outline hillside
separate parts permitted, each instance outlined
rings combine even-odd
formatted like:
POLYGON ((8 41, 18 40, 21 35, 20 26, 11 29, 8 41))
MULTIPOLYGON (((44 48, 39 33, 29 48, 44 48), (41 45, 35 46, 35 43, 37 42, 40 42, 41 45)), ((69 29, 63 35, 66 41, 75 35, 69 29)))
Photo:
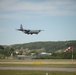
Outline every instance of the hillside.
POLYGON ((8 45, 4 46, 0 45, 0 59, 5 59, 6 57, 10 57, 12 53, 13 56, 20 55, 28 55, 29 56, 33 54, 33 52, 36 56, 39 55, 39 56, 35 58, 37 59, 45 59, 43 58, 51 59, 49 58, 53 59, 51 58, 55 59, 53 58, 58 59, 65 59, 63 58, 68 59, 70 59, 72 56, 72 51, 71 50, 65 53, 63 51, 69 47, 70 46, 74 47, 73 48, 73 53, 74 57, 72 58, 76 59, 76 40, 72 40, 74 41, 59 41, 55 42, 53 41, 39 42, 34 42, 22 44, 18 44, 7 46, 8 45), (50 52, 53 54, 50 56, 40 56, 39 54, 43 52, 51 53, 50 52))
POLYGON ((64 50, 70 46, 71 44, 73 47, 74 51, 76 51, 76 40, 72 40, 74 41, 59 41, 55 42, 53 41, 39 42, 34 42, 22 44, 17 44, 9 46, 13 48, 16 50, 18 49, 19 50, 27 50, 25 49, 30 50, 43 50, 47 52, 55 52, 59 50, 64 50))

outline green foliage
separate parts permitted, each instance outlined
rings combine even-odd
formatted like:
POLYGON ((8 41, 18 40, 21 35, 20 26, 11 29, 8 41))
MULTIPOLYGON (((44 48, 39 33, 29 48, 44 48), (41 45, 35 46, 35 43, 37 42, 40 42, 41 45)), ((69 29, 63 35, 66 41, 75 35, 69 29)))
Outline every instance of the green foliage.
POLYGON ((69 47, 71 44, 73 47, 73 52, 74 50, 73 54, 75 59, 76 57, 76 40, 72 41, 61 41, 53 42, 49 41, 45 42, 35 42, 23 44, 19 44, 13 45, 11 46, 15 49, 21 50, 25 50, 27 49, 29 50, 25 52, 30 55, 32 52, 38 54, 41 52, 45 51, 46 52, 50 52, 53 54, 50 56, 39 56, 35 58, 39 59, 37 58, 44 59, 44 58, 51 59, 58 59, 56 58, 61 59, 66 59, 64 58, 68 59, 71 59, 72 58, 71 54, 72 56, 72 52, 71 51, 64 53, 63 51, 69 47), (29 52, 28 53, 28 51, 29 51, 29 52))
POLYGON ((37 70, 39 71, 35 70, 37 71, 27 70, 1 70, 0 73, 0 75, 46 75, 47 72, 48 74, 49 75, 76 75, 76 72, 70 72, 58 71, 41 71, 37 70))
POLYGON ((60 41, 54 42, 48 41, 50 42, 35 42, 23 44, 19 44, 13 45, 12 46, 14 49, 23 50, 21 49, 26 50, 24 49, 33 50, 37 50, 43 48, 47 51, 45 52, 54 52, 58 50, 64 50, 71 45, 73 46, 74 50, 76 50, 76 41, 60 41))
POLYGON ((3 51, 4 48, 1 44, 0 46, 0 51, 2 49, 3 51))
POLYGON ((8 46, 3 46, 5 47, 1 46, 0 47, 0 58, 10 57, 8 56, 12 55, 10 54, 14 52, 14 49, 8 46))
POLYGON ((4 51, 4 55, 8 57, 12 54, 10 53, 13 53, 14 51, 14 49, 9 47, 9 46, 5 48, 4 51))
POLYGON ((8 57, 9 56, 10 56, 12 52, 15 56, 16 53, 15 52, 14 54, 15 50, 19 50, 20 52, 19 53, 20 55, 24 53, 23 52, 27 55, 31 55, 31 53, 35 53, 37 55, 42 52, 50 52, 53 54, 50 56, 45 56, 47 57, 41 56, 39 57, 42 58, 48 58, 49 60, 49 58, 53 59, 54 57, 54 59, 58 58, 63 59, 61 58, 65 59, 64 58, 68 59, 66 58, 70 59, 71 57, 71 51, 64 53, 63 51, 71 45, 73 46, 73 52, 74 50, 73 54, 75 59, 76 57, 76 40, 72 41, 60 41, 54 42, 50 41, 44 42, 34 42, 22 44, 17 44, 8 46, 4 46, 0 45, 0 54, 8 57))

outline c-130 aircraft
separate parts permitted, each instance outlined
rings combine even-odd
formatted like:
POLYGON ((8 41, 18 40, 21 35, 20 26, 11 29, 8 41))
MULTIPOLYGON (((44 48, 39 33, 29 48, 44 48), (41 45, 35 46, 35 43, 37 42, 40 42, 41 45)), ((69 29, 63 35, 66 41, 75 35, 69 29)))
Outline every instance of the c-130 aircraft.
POLYGON ((34 34, 37 34, 42 31, 44 30, 35 30, 25 29, 24 30, 22 25, 21 23, 20 27, 21 28, 16 30, 21 31, 25 33, 26 34, 32 34, 30 35, 34 34))

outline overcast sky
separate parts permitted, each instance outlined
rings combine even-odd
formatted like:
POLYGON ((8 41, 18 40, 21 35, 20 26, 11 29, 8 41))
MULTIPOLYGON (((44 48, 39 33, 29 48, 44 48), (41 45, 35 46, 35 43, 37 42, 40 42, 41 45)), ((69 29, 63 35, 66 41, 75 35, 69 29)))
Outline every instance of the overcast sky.
POLYGON ((76 0, 0 0, 0 45, 6 45, 17 44, 33 42, 42 41, 61 41, 76 40, 76 0), (21 32, 18 32, 16 29, 20 27, 20 24, 22 24, 25 30, 26 29, 37 29, 46 30, 41 32, 37 35, 28 35, 21 32))

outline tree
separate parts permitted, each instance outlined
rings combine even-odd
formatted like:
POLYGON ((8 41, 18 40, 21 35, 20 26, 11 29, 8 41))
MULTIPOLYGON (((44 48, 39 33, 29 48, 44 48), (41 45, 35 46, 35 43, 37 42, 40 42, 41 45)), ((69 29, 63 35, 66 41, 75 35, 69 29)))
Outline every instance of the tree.
POLYGON ((4 53, 5 57, 9 57, 13 52, 14 54, 14 48, 10 48, 9 46, 7 47, 3 50, 3 55, 4 53))
POLYGON ((4 50, 3 49, 5 48, 1 45, 0 44, 0 49, 4 50))

